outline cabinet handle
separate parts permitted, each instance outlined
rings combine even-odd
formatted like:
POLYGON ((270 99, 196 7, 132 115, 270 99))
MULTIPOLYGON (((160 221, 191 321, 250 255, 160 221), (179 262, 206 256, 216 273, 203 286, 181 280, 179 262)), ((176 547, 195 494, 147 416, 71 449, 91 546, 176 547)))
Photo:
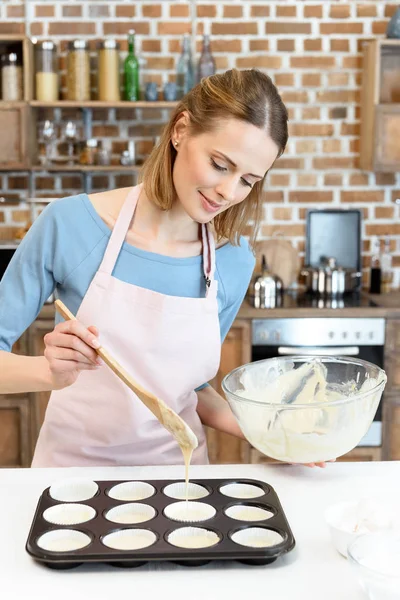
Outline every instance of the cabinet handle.
POLYGON ((278 348, 278 354, 285 356, 298 355, 311 356, 315 355, 326 356, 358 356, 360 351, 358 346, 354 346, 332 347, 291 347, 283 346, 278 348))

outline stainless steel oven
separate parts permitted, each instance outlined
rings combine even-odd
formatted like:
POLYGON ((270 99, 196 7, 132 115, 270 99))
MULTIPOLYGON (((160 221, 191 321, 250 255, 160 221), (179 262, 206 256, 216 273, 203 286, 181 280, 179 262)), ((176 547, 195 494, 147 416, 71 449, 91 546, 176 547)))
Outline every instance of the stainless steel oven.
MULTIPOLYGON (((252 360, 255 361, 279 356, 304 355, 352 356, 366 360, 384 369, 385 318, 290 318, 272 319, 253 319, 252 324, 252 360)), ((370 429, 359 445, 364 446, 380 446, 382 442, 382 405, 384 401, 383 397, 370 429)))

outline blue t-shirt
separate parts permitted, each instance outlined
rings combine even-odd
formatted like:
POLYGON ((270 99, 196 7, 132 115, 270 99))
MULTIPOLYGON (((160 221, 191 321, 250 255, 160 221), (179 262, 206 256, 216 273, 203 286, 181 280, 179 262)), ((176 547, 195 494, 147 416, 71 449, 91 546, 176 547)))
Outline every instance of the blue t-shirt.
MULTIPOLYGON (((54 291, 75 315, 101 262, 112 231, 97 213, 86 193, 52 201, 35 221, 18 247, 0 283, 0 350, 10 351, 14 343, 36 318, 44 303, 54 291)), ((203 275, 202 256, 175 258, 144 251, 124 242, 112 275, 125 282, 171 296, 201 297, 205 295, 205 283, 203 275)), ((246 293, 255 264, 255 260, 246 240, 241 238, 239 247, 228 243, 216 250, 216 271, 215 276, 218 281, 218 300, 221 341, 224 339, 234 320, 246 293)), ((57 322, 62 318, 56 315, 57 322)))

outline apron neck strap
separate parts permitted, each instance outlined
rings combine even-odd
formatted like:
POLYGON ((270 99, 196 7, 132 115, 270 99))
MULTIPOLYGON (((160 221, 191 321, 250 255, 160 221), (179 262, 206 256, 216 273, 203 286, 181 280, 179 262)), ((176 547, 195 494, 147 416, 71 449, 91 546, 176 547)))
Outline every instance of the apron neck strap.
MULTIPOLYGON (((142 183, 132 188, 129 192, 120 211, 114 226, 99 270, 111 275, 113 271, 122 246, 124 242, 135 211, 140 193, 142 189, 142 183)), ((208 225, 201 224, 203 255, 203 267, 205 282, 206 280, 207 294, 214 281, 215 263, 215 243, 214 238, 209 229, 208 225)))

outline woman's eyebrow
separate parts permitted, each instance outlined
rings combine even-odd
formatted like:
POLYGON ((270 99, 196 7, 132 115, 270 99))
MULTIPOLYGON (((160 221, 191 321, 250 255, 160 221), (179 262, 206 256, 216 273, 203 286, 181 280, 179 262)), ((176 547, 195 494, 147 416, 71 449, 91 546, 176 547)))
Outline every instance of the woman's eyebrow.
MULTIPOLYGON (((217 150, 215 152, 219 154, 227 160, 232 166, 236 168, 237 166, 228 156, 221 152, 217 150)), ((261 179, 264 177, 250 173, 247 174, 251 176, 253 176, 252 177, 261 179)))

